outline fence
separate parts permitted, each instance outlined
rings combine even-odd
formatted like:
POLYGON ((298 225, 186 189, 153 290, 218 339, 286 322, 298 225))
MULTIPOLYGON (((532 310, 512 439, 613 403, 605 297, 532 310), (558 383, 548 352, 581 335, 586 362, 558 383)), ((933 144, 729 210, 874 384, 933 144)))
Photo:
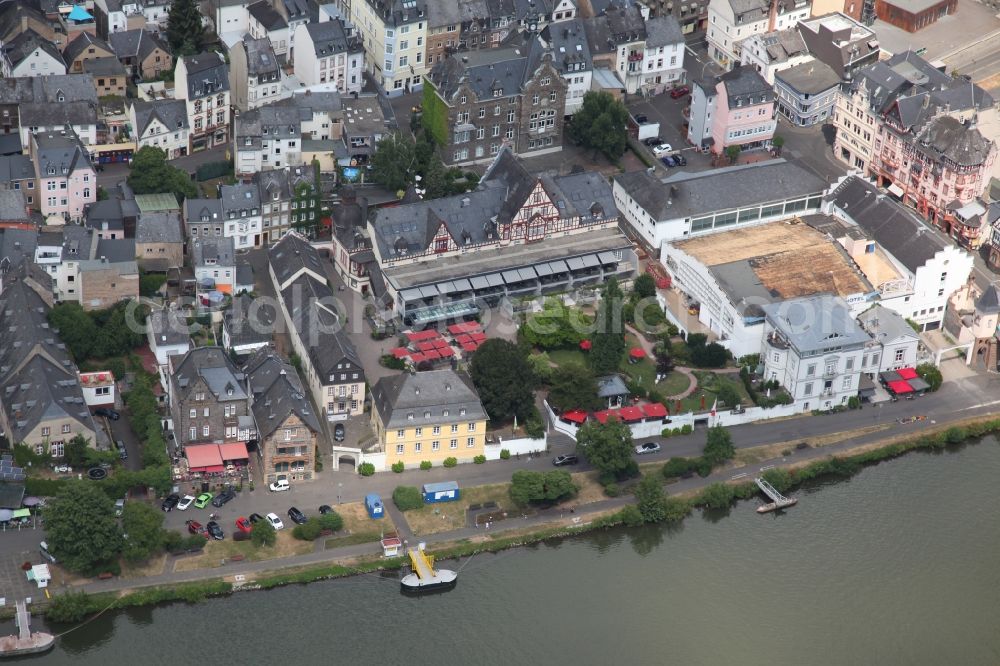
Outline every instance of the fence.
POLYGON ((487 460, 496 460, 500 459, 500 452, 505 449, 509 451, 510 455, 529 454, 541 453, 547 449, 547 434, 539 439, 532 439, 527 437, 505 440, 501 437, 498 437, 498 441, 493 443, 487 444, 484 452, 487 460))

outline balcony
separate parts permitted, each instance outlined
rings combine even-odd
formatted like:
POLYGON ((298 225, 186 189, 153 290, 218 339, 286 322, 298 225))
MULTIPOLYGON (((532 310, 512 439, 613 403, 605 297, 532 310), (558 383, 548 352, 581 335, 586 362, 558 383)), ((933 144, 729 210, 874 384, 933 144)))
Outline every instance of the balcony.
POLYGON ((784 351, 789 349, 789 342, 775 332, 772 332, 766 339, 767 345, 775 349, 784 351))
POLYGON ((631 52, 627 58, 630 63, 635 62, 642 61, 644 58, 644 54, 636 52, 631 52))

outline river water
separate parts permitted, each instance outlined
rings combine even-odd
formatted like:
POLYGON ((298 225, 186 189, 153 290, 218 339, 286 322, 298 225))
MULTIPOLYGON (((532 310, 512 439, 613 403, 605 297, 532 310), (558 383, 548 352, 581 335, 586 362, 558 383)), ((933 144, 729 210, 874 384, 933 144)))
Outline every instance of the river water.
POLYGON ((54 652, 39 659, 47 664, 436 664, 515 665, 644 664, 725 665, 1000 664, 1000 565, 1000 522, 997 518, 997 483, 1000 478, 1000 447, 994 439, 946 453, 917 453, 866 470, 848 482, 821 484, 795 492, 800 504, 782 515, 758 516, 752 503, 742 503, 725 515, 696 513, 679 528, 616 529, 476 558, 466 566, 454 591, 421 598, 402 597, 397 582, 371 575, 262 592, 247 592, 193 606, 180 604, 109 614, 60 639, 54 652))

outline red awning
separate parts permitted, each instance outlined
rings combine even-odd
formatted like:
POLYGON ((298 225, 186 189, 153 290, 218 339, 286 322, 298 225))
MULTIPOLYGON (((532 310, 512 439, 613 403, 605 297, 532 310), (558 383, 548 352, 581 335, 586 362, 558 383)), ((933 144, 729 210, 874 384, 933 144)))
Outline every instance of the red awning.
POLYGON ((914 379, 918 377, 917 371, 913 368, 903 368, 896 370, 901 379, 906 380, 914 379))
POLYGON ((454 356, 455 352, 453 348, 449 346, 438 350, 437 351, 441 358, 448 358, 454 356))
POLYGON ((668 412, 665 406, 660 403, 646 403, 641 406, 642 410, 647 417, 658 418, 662 418, 668 416, 668 412))
POLYGON ((461 334, 456 336, 455 335, 455 340, 459 345, 467 343, 472 342, 471 338, 466 334, 461 334))
POLYGON ((450 346, 446 340, 442 338, 439 338, 433 341, 437 349, 442 349, 450 346))
POLYGON ((584 351, 589 351, 592 346, 592 342, 588 339, 580 341, 579 345, 580 349, 584 351))
POLYGON ((646 356, 645 351, 639 347, 635 347, 630 350, 629 354, 633 358, 642 358, 646 356))
POLYGON ((484 333, 478 332, 480 333, 471 333, 469 336, 472 341, 479 343, 486 341, 487 337, 484 333))
POLYGON ((454 324, 447 328, 448 332, 454 335, 465 333, 477 332, 481 331, 480 323, 472 321, 474 322, 466 322, 454 324))
POLYGON ((913 392, 913 389, 907 381, 903 380, 888 382, 888 389, 895 394, 903 394, 913 392))
POLYGON ((222 444, 218 447, 223 461, 245 460, 250 458, 246 446, 243 442, 232 442, 222 444))
POLYGON ((462 350, 469 353, 475 352, 478 347, 477 343, 471 342, 461 343, 462 350))
POLYGON ((610 410, 602 410, 594 413, 594 417, 602 424, 606 423, 608 419, 614 413, 610 410))
POLYGON ((223 462, 218 444, 202 444, 200 445, 190 445, 185 447, 185 455, 188 460, 189 466, 192 471, 210 471, 205 468, 218 466, 221 467, 223 462))
POLYGON ((631 406, 621 408, 618 412, 621 419, 625 421, 638 421, 644 419, 643 411, 637 407, 631 406))
POLYGON ((192 468, 192 471, 198 471, 206 473, 220 473, 225 471, 225 467, 222 465, 214 465, 208 467, 202 468, 197 470, 192 468))
POLYGON ((426 330, 424 331, 404 333, 410 342, 418 342, 436 339, 440 334, 434 330, 426 330))
POLYGON ((563 413, 562 417, 566 420, 572 422, 579 423, 583 423, 587 417, 587 413, 582 410, 571 410, 563 413))
POLYGON ((402 359, 410 356, 411 352, 407 348, 401 347, 396 347, 391 352, 394 357, 398 359, 402 359))
POLYGON ((419 363, 425 360, 425 355, 421 353, 415 353, 411 355, 410 360, 415 364, 419 363))
POLYGON ((436 350, 432 349, 425 352, 424 355, 425 360, 435 360, 440 359, 440 353, 436 350))
POLYGON ((424 341, 416 344, 417 349, 422 352, 427 352, 436 348, 435 342, 431 341, 424 341))

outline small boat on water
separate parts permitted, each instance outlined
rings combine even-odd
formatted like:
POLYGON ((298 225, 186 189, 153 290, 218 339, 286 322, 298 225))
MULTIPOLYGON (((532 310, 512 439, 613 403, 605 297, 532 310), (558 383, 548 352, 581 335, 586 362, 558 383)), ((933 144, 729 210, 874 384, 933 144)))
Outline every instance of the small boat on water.
POLYGON ((27 609, 27 604, 23 601, 17 601, 16 606, 16 621, 18 628, 18 634, 0 637, 0 658, 15 657, 45 652, 52 648, 55 643, 55 637, 45 632, 31 632, 30 627, 30 615, 27 609))
POLYGON ((401 590, 406 593, 417 594, 447 590, 456 586, 458 574, 452 570, 434 568, 434 556, 425 552, 425 543, 420 543, 417 548, 410 548, 408 552, 412 567, 412 572, 401 579, 401 590))

